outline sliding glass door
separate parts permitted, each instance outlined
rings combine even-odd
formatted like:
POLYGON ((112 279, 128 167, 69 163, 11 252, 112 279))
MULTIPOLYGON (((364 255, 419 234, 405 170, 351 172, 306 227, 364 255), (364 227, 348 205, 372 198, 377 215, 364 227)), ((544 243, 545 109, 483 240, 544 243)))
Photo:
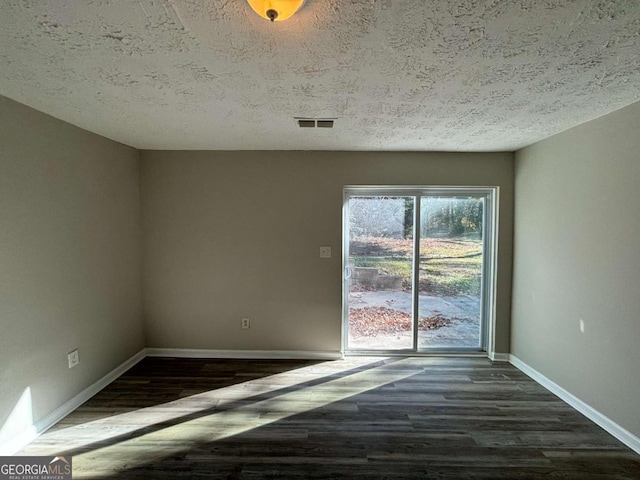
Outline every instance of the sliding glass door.
POLYGON ((493 241, 493 211, 495 188, 386 188, 354 187, 345 189, 344 246, 344 328, 345 350, 355 352, 370 352, 482 351, 486 349, 488 318, 491 314, 493 241))
POLYGON ((482 197, 421 196, 420 201, 421 205, 419 278, 420 284, 418 298, 418 348, 471 348, 478 349, 482 348, 481 329, 481 292, 483 265, 483 224, 484 202, 482 197))
POLYGON ((413 225, 415 196, 381 196, 350 196, 348 203, 349 218, 347 267, 346 271, 348 287, 347 303, 348 331, 348 348, 363 350, 413 350, 413 304, 414 232, 413 225))

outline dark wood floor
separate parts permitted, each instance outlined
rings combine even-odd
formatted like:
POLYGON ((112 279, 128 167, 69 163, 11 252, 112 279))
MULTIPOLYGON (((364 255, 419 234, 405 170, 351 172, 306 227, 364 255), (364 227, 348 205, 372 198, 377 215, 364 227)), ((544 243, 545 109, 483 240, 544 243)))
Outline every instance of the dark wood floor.
POLYGON ((24 449, 22 455, 73 455, 74 478, 154 479, 185 478, 246 479, 419 479, 640 479, 640 456, 510 365, 479 358, 377 358, 351 357, 342 361, 322 362, 147 358, 24 449))

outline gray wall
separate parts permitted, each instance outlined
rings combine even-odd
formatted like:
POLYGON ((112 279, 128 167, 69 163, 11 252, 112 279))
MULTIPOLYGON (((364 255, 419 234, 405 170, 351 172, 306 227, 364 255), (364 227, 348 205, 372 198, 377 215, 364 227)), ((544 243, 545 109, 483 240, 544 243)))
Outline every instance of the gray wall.
POLYGON ((148 347, 168 347, 222 349, 341 350, 341 243, 343 186, 352 184, 433 185, 497 185, 501 187, 499 253, 497 352, 509 352, 509 329, 512 245, 513 156, 509 153, 487 154, 309 152, 187 152, 143 151, 142 156, 142 173, 144 310, 148 347), (319 259, 318 249, 321 245, 333 246, 333 259, 319 259), (251 317, 252 327, 248 331, 240 328, 240 317, 251 317))
POLYGON ((638 406, 640 390, 640 103, 592 121, 517 152, 516 157, 515 261, 511 348, 514 355, 636 435, 640 437, 640 416, 638 406), (583 334, 579 327, 581 318, 586 326, 583 334))
POLYGON ((60 121, 0 96, 0 429, 0 444, 16 434, 24 424, 14 423, 21 408, 32 408, 33 420, 38 421, 144 347, 141 311, 139 174, 138 152, 60 121), (67 353, 75 348, 80 349, 80 365, 72 369, 67 367, 67 353), (31 391, 32 405, 22 405, 8 418, 27 388, 31 391))

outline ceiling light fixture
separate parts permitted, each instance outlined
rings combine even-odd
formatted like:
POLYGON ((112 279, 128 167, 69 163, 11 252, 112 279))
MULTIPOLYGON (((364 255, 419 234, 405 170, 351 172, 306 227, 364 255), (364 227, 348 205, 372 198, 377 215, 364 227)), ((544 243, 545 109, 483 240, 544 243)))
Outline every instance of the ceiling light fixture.
POLYGON ((271 21, 283 21, 294 15, 304 2, 304 0, 247 0, 252 9, 260 16, 271 21))

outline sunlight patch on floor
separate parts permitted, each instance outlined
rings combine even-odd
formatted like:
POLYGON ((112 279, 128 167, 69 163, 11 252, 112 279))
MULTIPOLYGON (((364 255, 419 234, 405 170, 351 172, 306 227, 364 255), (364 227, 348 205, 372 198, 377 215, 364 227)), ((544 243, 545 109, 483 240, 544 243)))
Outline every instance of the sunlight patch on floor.
MULTIPOLYGON (((74 468, 74 478, 98 478, 106 474, 145 465, 188 450, 194 445, 214 442, 270 424, 401 380, 422 372, 422 368, 402 364, 406 361, 401 359, 393 363, 378 366, 319 384, 305 387, 271 398, 225 410, 215 411, 208 415, 164 428, 82 454, 73 456, 74 468)), ((346 370, 355 367, 352 362, 346 370)))
MULTIPOLYGON (((250 402, 252 398, 262 395, 277 395, 278 390, 293 388, 303 383, 315 382, 332 375, 341 374, 353 369, 365 367, 383 361, 384 357, 352 357, 343 360, 331 361, 299 368, 188 396, 169 402, 125 413, 117 414, 44 433, 33 445, 27 447, 29 455, 60 455, 59 445, 66 445, 66 452, 87 447, 92 444, 112 440, 117 441, 116 437, 130 435, 142 429, 167 422, 178 421, 182 417, 216 409, 222 409, 235 403, 250 402)), ((302 406, 304 395, 300 394, 295 401, 302 406)))

